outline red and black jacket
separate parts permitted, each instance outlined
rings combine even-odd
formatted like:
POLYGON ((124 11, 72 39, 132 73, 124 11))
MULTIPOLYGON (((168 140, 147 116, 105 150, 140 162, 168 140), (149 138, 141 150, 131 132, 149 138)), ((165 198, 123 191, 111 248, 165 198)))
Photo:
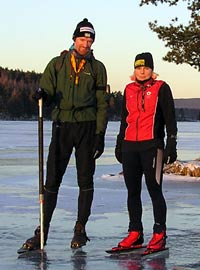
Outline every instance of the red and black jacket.
POLYGON ((162 149, 164 146, 165 129, 166 129, 167 137, 176 136, 177 130, 175 111, 173 97, 169 85, 163 81, 151 79, 143 84, 136 82, 129 83, 125 88, 122 105, 120 131, 118 137, 118 143, 122 141, 122 151, 142 150, 154 146, 162 149))

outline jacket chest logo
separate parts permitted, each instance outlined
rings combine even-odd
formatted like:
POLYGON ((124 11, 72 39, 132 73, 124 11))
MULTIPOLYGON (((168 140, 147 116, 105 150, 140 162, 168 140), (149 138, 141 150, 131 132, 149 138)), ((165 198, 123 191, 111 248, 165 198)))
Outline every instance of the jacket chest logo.
POLYGON ((151 96, 152 92, 151 91, 147 91, 146 95, 149 96, 151 96))

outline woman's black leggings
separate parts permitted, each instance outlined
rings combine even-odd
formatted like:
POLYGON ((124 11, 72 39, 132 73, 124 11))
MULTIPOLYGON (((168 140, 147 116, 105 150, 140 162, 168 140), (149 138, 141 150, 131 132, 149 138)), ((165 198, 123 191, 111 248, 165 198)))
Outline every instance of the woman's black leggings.
POLYGON ((129 215, 130 220, 129 227, 129 231, 135 230, 139 231, 143 231, 142 218, 142 203, 141 199, 142 179, 143 174, 144 174, 147 187, 149 193, 152 201, 154 218, 154 232, 159 232, 166 229, 166 215, 167 209, 165 200, 162 192, 163 166, 163 151, 160 149, 152 148, 144 151, 132 152, 127 152, 122 154, 123 166, 123 171, 126 185, 128 192, 127 204, 129 215))

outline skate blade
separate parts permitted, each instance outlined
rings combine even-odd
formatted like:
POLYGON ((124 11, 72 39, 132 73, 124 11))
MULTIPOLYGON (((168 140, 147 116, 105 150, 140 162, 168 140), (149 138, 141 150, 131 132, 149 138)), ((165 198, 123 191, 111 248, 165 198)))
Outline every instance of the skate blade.
POLYGON ((169 248, 162 248, 164 249, 156 250, 151 249, 147 249, 140 255, 143 257, 147 256, 147 257, 151 256, 155 257, 154 256, 156 257, 162 255, 160 256, 169 255, 169 248))
POLYGON ((86 252, 81 248, 83 247, 78 247, 80 248, 74 248, 70 249, 72 250, 72 256, 85 256, 86 254, 86 252))
POLYGON ((128 248, 124 248, 119 246, 115 247, 112 248, 112 249, 104 251, 110 254, 126 253, 135 252, 140 252, 146 248, 146 246, 142 245, 135 245, 133 246, 132 246, 128 248))
POLYGON ((21 253, 18 255, 18 259, 22 259, 35 260, 35 261, 39 260, 39 261, 43 260, 47 260, 47 255, 45 251, 44 250, 36 249, 34 250, 33 250, 21 253))
POLYGON ((34 250, 28 246, 29 245, 23 244, 22 247, 17 250, 17 253, 20 254, 28 252, 34 250))
POLYGON ((21 248, 20 247, 17 251, 18 254, 22 254, 28 252, 40 250, 39 248, 34 249, 26 244, 27 243, 24 243, 21 248))

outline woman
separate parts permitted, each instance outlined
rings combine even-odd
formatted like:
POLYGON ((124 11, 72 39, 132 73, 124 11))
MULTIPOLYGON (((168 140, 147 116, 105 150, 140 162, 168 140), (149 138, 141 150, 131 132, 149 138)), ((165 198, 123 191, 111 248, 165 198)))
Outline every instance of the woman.
POLYGON ((120 129, 117 139, 115 154, 118 161, 122 164, 125 182, 127 188, 128 194, 127 204, 129 216, 129 235, 119 242, 119 247, 123 247, 127 248, 133 245, 143 243, 142 204, 141 198, 142 178, 144 173, 147 188, 152 201, 154 218, 153 235, 147 246, 147 249, 156 250, 165 248, 166 242, 166 215, 167 209, 165 200, 162 192, 163 168, 163 163, 172 163, 177 159, 176 145, 177 127, 173 97, 169 85, 165 82, 160 80, 156 80, 156 75, 153 71, 154 67, 153 59, 151 53, 147 52, 136 55, 134 65, 134 73, 132 77, 133 82, 126 86, 123 98, 120 129), (164 142, 165 132, 165 128, 167 134, 166 147, 164 142))

